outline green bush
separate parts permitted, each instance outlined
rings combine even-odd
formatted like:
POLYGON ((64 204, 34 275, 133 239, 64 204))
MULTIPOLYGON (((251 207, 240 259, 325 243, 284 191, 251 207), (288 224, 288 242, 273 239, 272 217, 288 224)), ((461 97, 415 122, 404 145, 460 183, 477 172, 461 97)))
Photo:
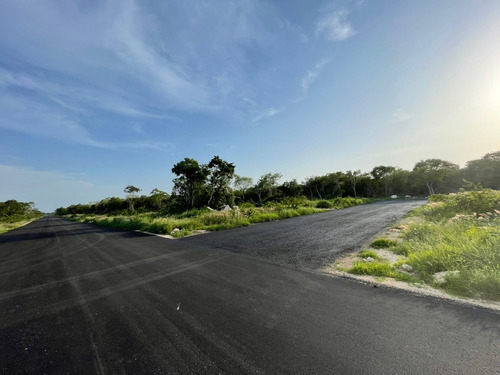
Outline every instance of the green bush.
POLYGON ((325 200, 321 200, 316 203, 316 208, 324 209, 328 209, 331 208, 332 205, 329 201, 325 200))

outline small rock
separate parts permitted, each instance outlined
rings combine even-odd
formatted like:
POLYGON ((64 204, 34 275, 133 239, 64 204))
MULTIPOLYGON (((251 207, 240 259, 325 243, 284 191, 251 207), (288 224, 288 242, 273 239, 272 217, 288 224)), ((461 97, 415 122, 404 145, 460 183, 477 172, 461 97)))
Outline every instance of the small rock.
POLYGON ((455 276, 459 275, 459 271, 441 271, 443 272, 439 272, 432 275, 432 277, 435 283, 441 285, 445 283, 446 283, 446 277, 450 275, 455 276))
POLYGON ((396 195, 391 195, 391 198, 394 199, 398 198, 398 196, 396 195))
POLYGON ((403 264, 401 267, 401 269, 407 272, 412 272, 413 270, 413 268, 408 264, 403 264))
POLYGON ((171 233, 171 235, 175 234, 181 231, 179 228, 174 228, 171 233))
POLYGON ((375 259, 371 257, 368 257, 364 259, 366 260, 364 261, 369 262, 373 262, 375 259))
POLYGON ((221 211, 231 211, 231 207, 228 205, 224 205, 221 209, 221 211))

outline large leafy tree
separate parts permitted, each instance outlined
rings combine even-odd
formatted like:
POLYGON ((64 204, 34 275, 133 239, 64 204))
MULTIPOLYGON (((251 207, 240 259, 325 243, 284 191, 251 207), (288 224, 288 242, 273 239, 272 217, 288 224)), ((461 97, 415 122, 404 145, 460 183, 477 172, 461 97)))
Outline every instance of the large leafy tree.
POLYGON ((184 159, 173 166, 172 171, 177 177, 173 180, 174 184, 173 192, 183 201, 183 203, 189 207, 194 208, 196 204, 196 200, 202 195, 205 188, 205 183, 210 172, 207 166, 199 164, 196 160, 189 158, 184 159))
POLYGON ((439 159, 428 159, 416 163, 413 169, 413 175, 415 179, 426 186, 429 195, 435 194, 440 187, 443 188, 459 170, 459 165, 439 159))
POLYGON ((234 164, 226 162, 218 156, 214 156, 207 166, 209 171, 208 184, 207 184, 210 195, 208 202, 208 206, 220 207, 224 205, 234 205, 234 194, 230 186, 232 180, 234 176, 235 167, 234 164))

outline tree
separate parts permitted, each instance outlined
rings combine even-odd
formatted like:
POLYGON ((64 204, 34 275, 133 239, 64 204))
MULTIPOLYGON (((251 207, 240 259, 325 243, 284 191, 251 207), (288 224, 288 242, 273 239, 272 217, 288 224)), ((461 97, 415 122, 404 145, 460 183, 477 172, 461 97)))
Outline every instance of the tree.
POLYGON ((149 205, 151 205, 154 210, 159 211, 163 209, 166 205, 170 197, 169 194, 156 188, 154 188, 151 192, 149 197, 148 198, 149 205))
POLYGON ((413 169, 413 175, 426 186, 429 195, 435 194, 439 186, 440 185, 444 185, 451 180, 450 179, 459 169, 459 165, 439 159, 428 159, 416 163, 413 169))
POLYGON ((181 198, 188 207, 195 208, 196 200, 202 193, 209 173, 207 166, 201 165, 194 159, 186 158, 184 160, 179 162, 173 166, 172 171, 178 177, 173 180, 174 184, 173 192, 181 198))
POLYGON ((249 177, 245 177, 235 174, 234 179, 234 183, 233 183, 235 190, 237 190, 241 192, 243 201, 245 200, 245 194, 248 189, 253 185, 253 179, 249 177))
POLYGON ((129 210, 132 214, 134 211, 134 201, 137 196, 137 193, 141 191, 142 190, 132 185, 127 185, 129 186, 125 187, 124 192, 127 194, 126 197, 129 204, 129 210))
POLYGON ((279 179, 283 176, 279 173, 268 173, 262 176, 261 176, 257 183, 255 187, 255 191, 259 199, 259 203, 263 204, 262 203, 264 196, 271 197, 273 196, 273 191, 276 189, 279 179))
POLYGON ((234 164, 226 162, 218 156, 214 156, 208 165, 209 177, 208 182, 208 186, 210 193, 210 197, 208 201, 208 207, 212 204, 216 207, 220 207, 224 205, 234 205, 234 195, 232 189, 230 188, 230 184, 234 176, 234 172, 235 168, 234 164))
POLYGON ((384 195, 385 197, 389 196, 389 187, 391 184, 393 175, 397 170, 397 168, 392 166, 384 166, 380 165, 382 166, 377 166, 372 169, 371 174, 375 181, 375 185, 381 184, 384 189, 384 195))
POLYGON ((289 181, 285 181, 279 188, 284 196, 293 197, 297 197, 302 195, 303 194, 303 190, 302 186, 298 183, 296 179, 294 179, 289 181))
POLYGON ((500 189, 500 151, 485 154, 481 159, 480 159, 467 162, 467 166, 465 172, 467 179, 480 184, 485 188, 500 189))
POLYGON ((309 195, 312 200, 316 196, 320 199, 321 199, 325 198, 325 194, 326 176, 312 176, 307 178, 306 179, 304 183, 304 184, 308 191, 309 191, 309 195))
POLYGON ((346 172, 346 174, 348 178, 352 188, 353 189, 354 197, 357 197, 356 187, 358 180, 361 175, 361 171, 360 170, 354 171, 355 172, 349 170, 349 171, 346 172))

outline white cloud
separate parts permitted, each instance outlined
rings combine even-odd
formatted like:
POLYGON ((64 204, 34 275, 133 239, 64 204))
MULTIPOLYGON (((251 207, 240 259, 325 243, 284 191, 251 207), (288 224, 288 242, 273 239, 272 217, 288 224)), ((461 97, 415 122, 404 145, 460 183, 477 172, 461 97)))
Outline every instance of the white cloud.
POLYGON ((405 110, 401 108, 398 108, 391 114, 389 122, 391 125, 400 123, 408 121, 412 119, 413 115, 405 110))
POLYGON ((316 35, 324 35, 327 40, 334 41, 342 41, 347 39, 355 35, 356 33, 351 24, 347 20, 348 11, 343 10, 338 11, 331 11, 319 20, 316 25, 316 35))
POLYGON ((316 64, 312 70, 309 70, 303 78, 301 84, 304 93, 308 93, 309 87, 315 82, 324 66, 327 62, 327 60, 323 59, 321 61, 316 64))
POLYGON ((280 113, 281 111, 274 108, 270 108, 264 111, 263 111, 256 116, 252 121, 254 123, 270 118, 280 113))

